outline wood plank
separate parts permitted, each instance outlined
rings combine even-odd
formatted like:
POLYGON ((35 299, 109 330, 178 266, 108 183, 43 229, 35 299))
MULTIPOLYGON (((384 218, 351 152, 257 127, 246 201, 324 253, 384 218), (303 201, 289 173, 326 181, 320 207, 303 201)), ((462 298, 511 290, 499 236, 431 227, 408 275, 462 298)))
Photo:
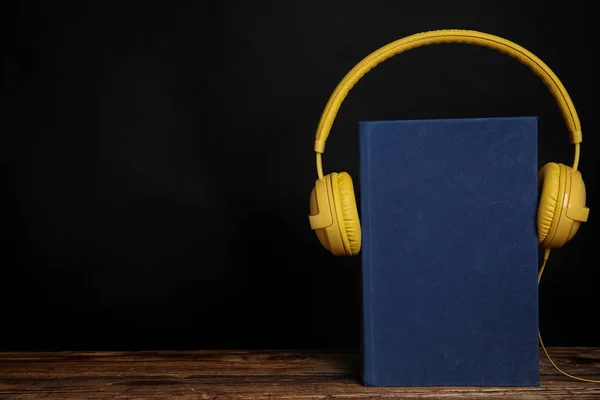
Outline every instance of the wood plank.
POLYGON ((152 351, 124 353, 118 352, 89 352, 31 353, 0 353, 0 377, 4 368, 14 377, 41 376, 47 378, 56 378, 72 376, 98 376, 110 371, 112 375, 158 377, 167 375, 175 377, 202 376, 316 376, 349 376, 358 373, 360 362, 358 354, 354 351, 340 352, 308 351, 230 351, 215 350, 211 351, 152 351))
POLYGON ((438 399, 491 399, 500 398, 509 399, 544 400, 551 398, 574 398, 590 400, 600 398, 600 392, 597 388, 587 387, 582 384, 546 383, 543 388, 464 388, 460 387, 420 388, 365 388, 353 381, 344 382, 327 380, 300 381, 296 379, 284 378, 275 380, 268 378, 215 379, 208 381, 193 379, 166 379, 150 380, 149 379, 86 379, 74 381, 70 380, 35 381, 22 388, 14 384, 10 390, 0 389, 0 398, 15 399, 31 399, 39 397, 46 399, 79 399, 128 398, 145 399, 156 398, 169 399, 192 398, 207 398, 216 400, 249 399, 381 399, 389 398, 438 399))
MULTIPOLYGON (((173 399, 199 398, 216 399, 379 399, 403 398, 424 399, 496 398, 511 399, 540 399, 574 397, 582 399, 600 399, 600 385, 576 381, 560 375, 543 356, 540 361, 542 383, 540 387, 510 388, 492 387, 370 388, 361 385, 359 379, 360 357, 356 351, 211 351, 102 352, 18 353, 0 353, 0 399, 76 399, 125 398, 148 399, 152 398, 173 399)), ((554 348, 549 350, 557 363, 570 373, 600 379, 600 348, 554 348)))

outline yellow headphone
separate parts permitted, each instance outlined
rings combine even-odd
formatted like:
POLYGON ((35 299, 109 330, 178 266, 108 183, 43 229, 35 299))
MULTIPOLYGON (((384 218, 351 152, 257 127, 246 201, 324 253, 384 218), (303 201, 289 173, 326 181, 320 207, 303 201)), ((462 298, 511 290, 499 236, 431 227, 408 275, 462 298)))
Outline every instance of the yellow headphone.
POLYGON ((318 177, 310 196, 309 224, 323 246, 336 256, 357 255, 361 248, 361 229, 352 178, 345 172, 323 175, 322 158, 325 148, 325 143, 341 104, 352 88, 365 74, 380 63, 396 55, 412 49, 434 44, 453 43, 470 44, 489 48, 506 54, 515 58, 534 72, 546 85, 557 102, 570 134, 570 141, 575 147, 573 167, 551 162, 545 165, 539 172, 539 187, 540 195, 537 213, 537 231, 539 244, 545 249, 560 248, 575 235, 581 223, 587 221, 589 210, 586 206, 586 189, 578 168, 582 135, 580 121, 571 99, 560 80, 544 62, 523 47, 497 36, 470 30, 438 30, 412 35, 393 42, 373 52, 357 64, 340 82, 331 96, 320 119, 314 144, 318 177))
MULTIPOLYGON (((371 53, 350 70, 333 92, 320 119, 314 144, 318 177, 310 196, 309 224, 323 246, 336 256, 357 255, 361 248, 361 228, 352 180, 349 174, 345 172, 323 175, 322 160, 326 141, 339 108, 353 86, 369 71, 382 62, 396 55, 412 49, 434 44, 455 43, 471 44, 492 49, 513 57, 529 68, 544 82, 557 102, 570 134, 570 142, 576 146, 572 168, 560 163, 547 163, 539 172, 538 178, 539 200, 537 212, 537 228, 538 242, 544 250, 544 262, 538 273, 539 283, 551 249, 560 247, 573 238, 582 223, 588 220, 589 210, 586 206, 586 189, 578 168, 582 138, 581 124, 573 103, 562 83, 547 65, 533 54, 519 45, 497 36, 470 30, 437 30, 420 33, 397 40, 371 53)), ((541 336, 538 331, 540 344, 550 363, 562 374, 581 381, 600 383, 600 381, 577 377, 563 371, 554 363, 545 348, 541 336)))

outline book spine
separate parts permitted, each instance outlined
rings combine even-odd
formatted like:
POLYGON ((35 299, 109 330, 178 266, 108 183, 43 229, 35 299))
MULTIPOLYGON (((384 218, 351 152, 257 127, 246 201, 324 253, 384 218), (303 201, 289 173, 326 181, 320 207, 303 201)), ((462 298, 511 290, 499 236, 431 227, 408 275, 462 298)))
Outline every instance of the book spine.
POLYGON ((369 213, 370 205, 370 194, 369 177, 370 173, 369 140, 369 124, 360 121, 359 126, 359 148, 360 172, 359 176, 360 192, 360 214, 362 234, 361 259, 362 263, 362 281, 361 285, 362 289, 362 324, 361 341, 362 375, 363 384, 366 386, 374 385, 372 373, 371 354, 372 350, 371 333, 371 298, 370 259, 370 217, 369 213))

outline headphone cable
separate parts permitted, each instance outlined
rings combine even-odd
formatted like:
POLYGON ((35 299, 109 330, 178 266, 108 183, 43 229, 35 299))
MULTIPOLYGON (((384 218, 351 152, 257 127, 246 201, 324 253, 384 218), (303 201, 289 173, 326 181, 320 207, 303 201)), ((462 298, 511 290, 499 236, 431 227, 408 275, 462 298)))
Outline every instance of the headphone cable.
MULTIPOLYGON (((551 364, 558 371, 562 374, 573 379, 586 382, 595 383, 600 383, 600 380, 594 380, 580 377, 572 375, 560 369, 554 362, 550 356, 543 343, 541 333, 538 331, 539 342, 543 351, 551 364)), ((538 286, 539 286, 550 252, 551 249, 547 248, 549 249, 545 249, 543 262, 541 267, 538 273, 538 286)))

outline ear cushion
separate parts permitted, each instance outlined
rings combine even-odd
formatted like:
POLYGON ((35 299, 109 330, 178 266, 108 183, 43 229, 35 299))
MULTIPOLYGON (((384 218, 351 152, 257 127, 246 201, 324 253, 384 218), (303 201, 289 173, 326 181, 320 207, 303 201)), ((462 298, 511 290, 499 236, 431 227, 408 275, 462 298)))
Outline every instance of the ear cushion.
POLYGON ((546 239, 554 224, 558 222, 559 216, 557 215, 558 203, 560 197, 560 166, 556 163, 548 163, 540 170, 538 179, 541 193, 537 213, 537 222, 538 240, 540 244, 546 239))
POLYGON ((354 255, 358 254, 361 248, 361 228, 352 180, 349 174, 345 172, 340 172, 336 178, 337 188, 334 192, 339 200, 339 205, 336 204, 336 210, 339 206, 338 216, 339 214, 339 224, 345 248, 348 255, 354 255))

